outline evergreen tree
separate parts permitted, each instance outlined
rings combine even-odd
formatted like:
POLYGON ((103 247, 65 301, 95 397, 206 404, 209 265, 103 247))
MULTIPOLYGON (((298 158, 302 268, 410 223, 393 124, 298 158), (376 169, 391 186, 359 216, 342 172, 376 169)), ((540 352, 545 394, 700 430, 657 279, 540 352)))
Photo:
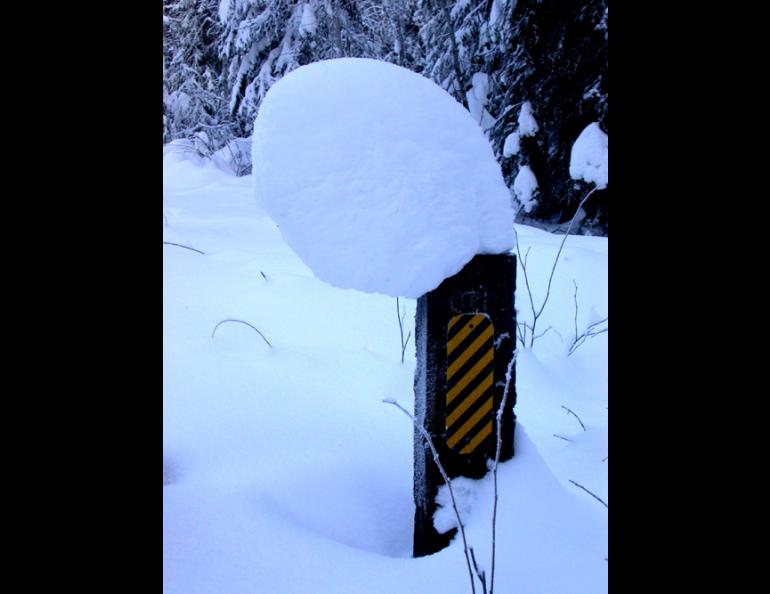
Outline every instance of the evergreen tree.
MULTIPOLYGON (((194 138, 211 152, 233 138, 250 135, 258 107, 269 88, 284 75, 303 64, 338 57, 364 57, 388 61, 412 69, 435 81, 465 106, 487 134, 500 161, 505 181, 527 210, 523 219, 553 226, 569 220, 590 184, 569 178, 570 151, 581 130, 594 121, 608 133, 607 0, 164 0, 164 143, 177 138, 194 138)), ((595 193, 586 205, 588 228, 607 233, 607 189, 595 193)))
POLYGON ((377 46, 362 24, 359 3, 354 0, 223 0, 220 16, 223 20, 224 32, 219 56, 227 65, 228 110, 231 115, 238 120, 241 135, 249 135, 260 103, 271 86, 283 76, 298 66, 319 60, 341 57, 378 57, 377 46))
MULTIPOLYGON (((574 215, 578 204, 592 186, 569 178, 569 164, 572 145, 584 128, 592 122, 598 122, 604 132, 608 134, 608 0, 494 0, 498 18, 490 29, 494 51, 490 54, 488 67, 495 81, 494 91, 490 94, 489 110, 498 117, 489 137, 500 159, 505 180, 512 188, 518 175, 535 174, 538 187, 535 207, 523 217, 531 222, 564 223, 574 215), (533 135, 519 133, 522 107, 530 110, 538 129, 533 135), (510 145, 519 144, 519 151, 506 156, 506 139, 510 145)), ((594 193, 585 205, 587 227, 592 227, 594 232, 606 233, 608 226, 607 205, 608 189, 594 193)))
POLYGON ((221 28, 216 17, 218 0, 164 0, 164 46, 163 50, 164 64, 164 143, 181 138, 198 138, 202 154, 210 154, 232 136, 232 131, 227 123, 221 75, 222 65, 218 55, 221 28))
POLYGON ((473 85, 473 76, 477 73, 483 73, 485 61, 482 55, 488 41, 485 9, 487 2, 483 0, 420 0, 417 12, 417 20, 419 27, 419 36, 424 53, 422 73, 433 80, 453 95, 460 102, 468 108, 467 93, 473 85))

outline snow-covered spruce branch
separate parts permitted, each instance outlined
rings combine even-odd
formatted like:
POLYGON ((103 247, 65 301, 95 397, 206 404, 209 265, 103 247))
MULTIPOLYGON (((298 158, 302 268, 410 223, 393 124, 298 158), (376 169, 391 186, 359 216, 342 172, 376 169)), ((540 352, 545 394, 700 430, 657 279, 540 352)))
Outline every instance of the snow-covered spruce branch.
POLYGON ((428 445, 431 451, 433 459, 439 470, 448 488, 453 511, 457 521, 462 538, 468 573, 470 578, 472 594, 475 594, 475 583, 474 576, 471 566, 470 552, 465 533, 464 525, 459 513, 451 482, 440 460, 432 439, 430 435, 424 427, 418 423, 415 417, 394 399, 390 398, 385 398, 383 402, 395 406, 411 419, 414 426, 420 433, 428 445))
MULTIPOLYGON (((599 188, 594 186, 581 201, 578 206, 570 221, 553 262, 550 272, 546 289, 543 299, 539 306, 536 306, 528 276, 526 256, 522 259, 518 235, 514 224, 515 247, 519 262, 522 268, 530 306, 532 313, 532 322, 530 326, 524 325, 522 332, 523 336, 522 343, 526 347, 526 329, 530 330, 529 348, 532 348, 536 339, 542 337, 542 335, 536 335, 535 331, 537 323, 543 312, 549 300, 552 283, 561 253, 574 223, 581 209, 590 196, 599 188)), ((516 220, 524 207, 522 205, 517 212, 516 220)))
POLYGON ((217 323, 213 330, 211 335, 211 339, 213 339, 217 330, 219 326, 227 322, 238 323, 245 325, 251 328, 259 334, 266 343, 272 350, 273 346, 268 340, 256 327, 249 323, 243 320, 230 318, 225 319, 217 323))
POLYGON ((204 255, 206 254, 204 252, 192 247, 176 243, 166 241, 162 241, 164 245, 169 245, 178 247, 186 249, 204 255))

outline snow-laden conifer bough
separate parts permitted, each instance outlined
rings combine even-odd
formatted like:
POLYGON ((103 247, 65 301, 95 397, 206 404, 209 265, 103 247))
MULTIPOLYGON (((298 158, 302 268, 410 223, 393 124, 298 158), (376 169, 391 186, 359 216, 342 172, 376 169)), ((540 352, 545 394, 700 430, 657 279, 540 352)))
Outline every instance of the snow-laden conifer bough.
POLYGON ((474 255, 504 253, 514 248, 512 199, 490 145, 476 121, 454 98, 427 78, 393 64, 367 59, 344 58, 313 63, 296 69, 277 82, 266 95, 255 121, 252 154, 254 180, 258 201, 277 224, 285 240, 318 278, 338 287, 415 298, 437 287, 444 279, 460 271, 474 255))

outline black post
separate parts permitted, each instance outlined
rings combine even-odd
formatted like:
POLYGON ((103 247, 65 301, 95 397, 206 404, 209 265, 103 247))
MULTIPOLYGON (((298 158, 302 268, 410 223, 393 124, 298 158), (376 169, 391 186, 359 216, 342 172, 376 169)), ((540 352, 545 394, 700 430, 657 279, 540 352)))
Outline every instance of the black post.
MULTIPOLYGON (((487 473, 487 459, 494 459, 496 448, 496 427, 495 416, 501 402, 505 386, 505 374, 516 345, 516 325, 514 301, 516 266, 515 255, 477 255, 457 274, 447 279, 438 287, 418 299, 415 329, 417 368, 415 379, 415 418, 432 437, 440 459, 449 477, 481 478, 487 473)), ((421 434, 414 431, 414 498, 416 507, 413 555, 417 557, 432 554, 447 546, 457 529, 444 534, 437 533, 432 522, 437 491, 444 481, 421 434)), ((514 368, 503 418, 501 461, 512 458, 515 421, 513 409, 516 400, 514 368)))

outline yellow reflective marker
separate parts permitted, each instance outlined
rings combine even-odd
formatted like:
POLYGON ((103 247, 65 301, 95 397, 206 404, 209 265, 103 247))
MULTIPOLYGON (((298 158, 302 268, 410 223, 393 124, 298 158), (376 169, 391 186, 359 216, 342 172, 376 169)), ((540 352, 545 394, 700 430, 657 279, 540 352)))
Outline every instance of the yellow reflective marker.
POLYGON ((447 326, 446 416, 445 421, 447 446, 462 454, 471 454, 483 445, 493 432, 494 362, 494 327, 489 316, 483 313, 467 313, 452 317, 447 326))

